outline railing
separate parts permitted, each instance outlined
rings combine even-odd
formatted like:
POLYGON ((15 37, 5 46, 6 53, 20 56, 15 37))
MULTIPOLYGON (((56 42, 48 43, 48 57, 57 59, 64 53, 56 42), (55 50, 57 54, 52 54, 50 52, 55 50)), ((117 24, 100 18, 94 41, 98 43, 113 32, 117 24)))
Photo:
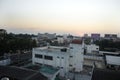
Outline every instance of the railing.
POLYGON ((94 56, 90 55, 92 56, 86 55, 84 55, 85 60, 86 59, 97 60, 103 60, 103 57, 92 55, 94 56))

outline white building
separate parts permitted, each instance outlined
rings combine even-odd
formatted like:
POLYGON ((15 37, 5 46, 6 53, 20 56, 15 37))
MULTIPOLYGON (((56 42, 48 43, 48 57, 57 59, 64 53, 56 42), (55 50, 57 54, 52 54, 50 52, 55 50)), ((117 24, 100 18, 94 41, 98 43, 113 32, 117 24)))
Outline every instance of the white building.
POLYGON ((91 45, 85 45, 85 51, 86 49, 85 53, 86 53, 84 56, 84 65, 89 66, 93 66, 93 64, 95 64, 97 68, 103 68, 104 66, 104 61, 102 56, 99 56, 99 46, 98 46, 94 44, 89 44, 91 45))
POLYGON ((83 68, 83 59, 84 45, 82 44, 77 44, 73 43, 68 47, 61 47, 51 46, 36 48, 33 49, 32 54, 32 60, 33 64, 40 64, 52 66, 56 68, 59 68, 60 70, 60 75, 65 77, 66 76, 68 75, 67 72, 70 71, 80 72, 83 68))
POLYGON ((64 36, 58 36, 57 39, 58 43, 64 43, 65 41, 66 40, 62 37, 64 36))
POLYGON ((58 43, 63 43, 68 42, 69 43, 73 40, 73 36, 71 35, 65 35, 61 36, 57 36, 57 39, 58 43))
POLYGON ((86 45, 86 53, 90 53, 99 52, 99 46, 98 46, 94 44, 89 44, 91 45, 86 45))

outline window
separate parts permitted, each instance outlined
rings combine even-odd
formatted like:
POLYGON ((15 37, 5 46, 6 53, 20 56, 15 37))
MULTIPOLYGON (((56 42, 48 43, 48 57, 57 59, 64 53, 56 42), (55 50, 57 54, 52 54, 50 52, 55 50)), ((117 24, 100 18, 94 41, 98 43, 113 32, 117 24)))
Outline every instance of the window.
POLYGON ((96 48, 97 50, 99 49, 97 48, 96 48))
POLYGON ((61 52, 67 52, 67 48, 63 48, 62 50, 61 48, 61 52))
POLYGON ((63 69, 63 67, 60 68, 63 69))
POLYGON ((53 57, 51 56, 45 56, 45 59, 49 60, 53 60, 53 57))
POLYGON ((43 58, 43 55, 37 54, 35 54, 35 57, 38 58, 43 58))
POLYGON ((71 63, 69 66, 72 67, 71 63))
POLYGON ((64 59, 64 57, 61 58, 64 59))
POLYGON ((73 56, 70 56, 71 59, 73 56))
POLYGON ((56 57, 59 58, 59 57, 60 56, 56 57))

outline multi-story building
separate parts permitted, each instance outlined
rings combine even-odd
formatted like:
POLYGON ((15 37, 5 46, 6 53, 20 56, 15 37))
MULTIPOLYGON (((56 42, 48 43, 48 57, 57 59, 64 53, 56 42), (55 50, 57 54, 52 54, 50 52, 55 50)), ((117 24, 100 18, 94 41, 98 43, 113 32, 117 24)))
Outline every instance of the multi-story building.
POLYGON ((56 38, 56 33, 53 34, 45 33, 44 34, 38 33, 37 39, 38 43, 38 46, 46 46, 47 44, 48 43, 55 38, 56 38))
POLYGON ((84 36, 84 38, 88 38, 88 34, 84 34, 83 38, 84 36))
POLYGON ((64 35, 62 36, 57 36, 57 39, 58 43, 67 43, 65 42, 69 43, 72 42, 73 38, 73 36, 71 35, 64 35))
POLYGON ((85 45, 85 49, 84 54, 85 54, 84 57, 84 65, 89 66, 93 66, 93 64, 96 64, 97 66, 97 68, 103 68, 104 66, 103 61, 104 61, 102 56, 99 56, 99 46, 98 46, 94 44, 89 44, 91 45, 85 45))
POLYGON ((92 37, 93 41, 100 40, 100 34, 96 33, 92 33, 94 34, 91 34, 91 39, 92 37))
POLYGON ((76 41, 74 41, 68 46, 70 47, 63 47, 49 46, 37 48, 34 48, 32 52, 32 60, 33 64, 37 64, 35 63, 39 64, 52 66, 56 68, 59 68, 60 70, 60 75, 62 76, 66 76, 69 71, 73 71, 78 72, 82 71, 83 67, 83 60, 84 44, 83 45, 81 41, 80 42, 76 41))
POLYGON ((118 38, 117 35, 118 34, 106 34, 105 33, 104 38, 109 40, 110 39, 114 39, 118 38))

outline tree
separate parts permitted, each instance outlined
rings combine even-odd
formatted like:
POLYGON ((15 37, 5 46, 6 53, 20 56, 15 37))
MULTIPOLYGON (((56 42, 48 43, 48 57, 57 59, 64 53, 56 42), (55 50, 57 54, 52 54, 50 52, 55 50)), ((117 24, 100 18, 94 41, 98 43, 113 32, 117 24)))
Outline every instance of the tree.
POLYGON ((36 41, 34 40, 32 40, 31 36, 32 38, 32 36, 28 34, 16 34, 11 33, 4 35, 0 35, 0 55, 4 55, 2 54, 12 52, 14 53, 18 51, 18 50, 22 51, 23 50, 32 50, 32 48, 37 46, 36 41))

